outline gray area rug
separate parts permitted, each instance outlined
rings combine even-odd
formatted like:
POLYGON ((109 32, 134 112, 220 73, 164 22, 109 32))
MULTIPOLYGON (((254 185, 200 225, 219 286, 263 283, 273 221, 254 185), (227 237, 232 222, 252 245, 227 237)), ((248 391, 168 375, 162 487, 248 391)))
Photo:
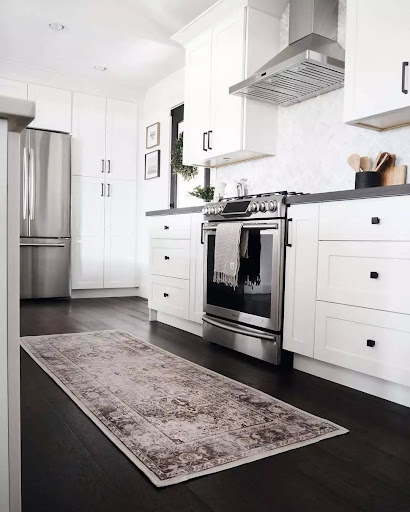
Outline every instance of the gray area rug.
POLYGON ((21 344, 24 349, 119 448, 159 487, 175 484, 189 479, 227 469, 345 433, 346 429, 291 406, 266 394, 197 365, 143 341, 122 330, 21 338, 21 344))

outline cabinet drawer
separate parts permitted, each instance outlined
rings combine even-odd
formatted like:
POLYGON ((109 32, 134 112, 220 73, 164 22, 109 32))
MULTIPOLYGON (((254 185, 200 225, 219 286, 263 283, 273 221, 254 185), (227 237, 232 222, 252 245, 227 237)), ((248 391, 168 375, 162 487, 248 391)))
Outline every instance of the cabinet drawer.
POLYGON ((191 219, 190 215, 174 215, 170 216, 159 216, 151 219, 150 230, 151 238, 172 239, 190 239, 191 235, 191 219))
POLYGON ((410 314, 410 242, 319 242, 318 282, 317 299, 319 300, 401 313, 410 314))
POLYGON ((151 287, 151 299, 149 304, 149 308, 152 309, 170 314, 185 319, 189 319, 189 281, 187 280, 158 276, 152 276, 151 287))
POLYGON ((410 196, 395 196, 397 197, 355 200, 323 203, 320 208, 319 240, 348 240, 379 241, 410 241, 410 224, 404 220, 410 216, 410 196))
POLYGON ((410 386, 410 316, 323 302, 318 302, 316 310, 316 328, 314 358, 390 381, 410 386))
POLYGON ((151 273, 155 275, 165 276, 185 279, 189 279, 190 271, 190 240, 157 239, 151 239, 151 273))

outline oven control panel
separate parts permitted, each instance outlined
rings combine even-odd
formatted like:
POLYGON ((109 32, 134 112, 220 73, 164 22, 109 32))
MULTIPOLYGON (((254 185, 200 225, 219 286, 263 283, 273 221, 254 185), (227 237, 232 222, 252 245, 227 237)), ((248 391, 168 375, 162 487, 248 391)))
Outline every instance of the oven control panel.
POLYGON ((259 218, 267 216, 272 217, 284 217, 286 209, 285 205, 284 196, 275 195, 271 196, 240 198, 222 201, 218 203, 209 204, 203 208, 202 213, 208 220, 211 216, 212 220, 249 218, 250 217, 255 217, 259 218))

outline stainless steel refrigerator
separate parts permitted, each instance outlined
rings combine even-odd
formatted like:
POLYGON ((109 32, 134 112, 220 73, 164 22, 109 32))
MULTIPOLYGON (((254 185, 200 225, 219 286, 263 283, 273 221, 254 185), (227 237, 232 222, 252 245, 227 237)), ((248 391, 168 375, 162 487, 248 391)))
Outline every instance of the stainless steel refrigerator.
POLYGON ((71 135, 32 129, 27 129, 21 135, 21 218, 20 241, 20 290, 21 298, 34 298, 67 297, 71 295, 71 228, 70 224, 71 210, 71 135))

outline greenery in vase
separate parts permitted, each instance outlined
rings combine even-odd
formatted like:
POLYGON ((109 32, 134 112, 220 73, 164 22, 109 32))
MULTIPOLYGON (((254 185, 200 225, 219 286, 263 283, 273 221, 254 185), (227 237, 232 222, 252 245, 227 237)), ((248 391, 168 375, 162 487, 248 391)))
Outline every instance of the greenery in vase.
POLYGON ((183 132, 178 138, 175 143, 175 149, 171 153, 171 164, 172 172, 179 175, 186 181, 193 179, 198 173, 197 167, 184 165, 183 162, 183 132))
POLYGON ((196 186, 192 192, 189 192, 190 195, 205 200, 203 201, 209 202, 213 200, 215 187, 211 187, 211 186, 206 187, 196 186))

